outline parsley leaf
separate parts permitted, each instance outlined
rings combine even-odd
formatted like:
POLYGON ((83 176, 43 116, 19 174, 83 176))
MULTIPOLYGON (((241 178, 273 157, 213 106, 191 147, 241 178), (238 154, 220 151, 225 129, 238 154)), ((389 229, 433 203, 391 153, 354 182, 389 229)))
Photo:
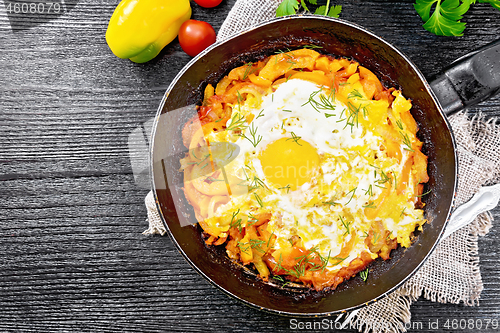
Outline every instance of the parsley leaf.
POLYGON ((479 3, 488 3, 495 8, 499 10, 500 10, 500 0, 478 0, 479 3))
POLYGON ((325 5, 318 7, 315 12, 314 14, 317 15, 326 15, 327 13, 326 5, 325 5))
POLYGON ((342 9, 342 7, 341 5, 337 5, 331 6, 329 10, 328 11, 326 5, 324 5, 317 8, 314 14, 319 15, 323 15, 331 17, 339 18, 339 15, 342 9))
POLYGON ((295 0, 283 0, 281 4, 278 7, 276 11, 276 17, 280 17, 283 16, 296 14, 296 10, 298 9, 299 5, 299 3, 295 0))
POLYGON ((328 16, 331 17, 339 18, 339 16, 342 10, 342 6, 340 5, 335 5, 331 7, 328 13, 328 16))
POLYGON ((297 11, 304 10, 300 12, 313 13, 317 15, 323 15, 338 18, 343 6, 338 5, 334 5, 330 6, 330 0, 327 0, 325 5, 318 6, 317 0, 283 0, 278 7, 276 11, 276 17, 297 14, 297 11), (309 6, 313 6, 310 10, 309 6))
POLYGON ((424 23, 423 27, 427 30, 437 35, 444 36, 462 36, 466 24, 460 21, 465 13, 469 10, 471 4, 475 2, 475 0, 416 0, 414 7, 417 12, 425 23, 424 23), (434 11, 431 15, 432 6, 435 6, 434 11))

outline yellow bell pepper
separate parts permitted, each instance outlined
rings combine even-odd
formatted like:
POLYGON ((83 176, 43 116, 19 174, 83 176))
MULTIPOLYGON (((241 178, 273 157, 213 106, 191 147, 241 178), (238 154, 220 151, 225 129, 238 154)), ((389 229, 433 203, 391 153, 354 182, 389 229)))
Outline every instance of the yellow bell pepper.
POLYGON ((191 8, 189 0, 122 0, 116 8, 109 22, 106 34, 106 40, 112 52, 120 58, 129 59, 134 62, 139 63, 147 62, 157 56, 160 51, 178 35, 181 24, 191 17, 191 8))

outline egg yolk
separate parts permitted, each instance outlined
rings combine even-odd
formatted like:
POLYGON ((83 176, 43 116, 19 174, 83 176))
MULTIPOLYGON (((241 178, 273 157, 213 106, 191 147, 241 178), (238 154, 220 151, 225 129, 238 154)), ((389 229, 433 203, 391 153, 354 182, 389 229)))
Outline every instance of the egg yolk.
POLYGON ((267 179, 279 188, 288 188, 293 191, 316 176, 319 163, 319 157, 316 149, 309 143, 301 139, 281 138, 269 144, 260 155, 260 159, 263 171, 267 179))

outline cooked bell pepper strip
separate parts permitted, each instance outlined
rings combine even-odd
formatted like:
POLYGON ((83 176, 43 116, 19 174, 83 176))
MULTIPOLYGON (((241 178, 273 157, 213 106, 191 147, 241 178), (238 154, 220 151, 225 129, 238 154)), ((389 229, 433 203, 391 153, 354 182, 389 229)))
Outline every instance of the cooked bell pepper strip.
POLYGON ((163 48, 174 39, 178 34, 181 24, 191 17, 191 9, 189 0, 122 0, 116 8, 109 22, 106 34, 106 40, 112 52, 120 58, 127 59, 137 63, 144 63, 156 57, 163 48))

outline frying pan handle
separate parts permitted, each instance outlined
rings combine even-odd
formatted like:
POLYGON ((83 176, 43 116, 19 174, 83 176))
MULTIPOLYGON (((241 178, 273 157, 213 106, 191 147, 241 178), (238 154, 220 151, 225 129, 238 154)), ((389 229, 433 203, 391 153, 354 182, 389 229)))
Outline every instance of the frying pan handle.
POLYGON ((444 112, 448 115, 478 103, 491 97, 500 92, 500 39, 458 59, 449 66, 430 83, 432 89, 439 101, 442 107, 444 112))

